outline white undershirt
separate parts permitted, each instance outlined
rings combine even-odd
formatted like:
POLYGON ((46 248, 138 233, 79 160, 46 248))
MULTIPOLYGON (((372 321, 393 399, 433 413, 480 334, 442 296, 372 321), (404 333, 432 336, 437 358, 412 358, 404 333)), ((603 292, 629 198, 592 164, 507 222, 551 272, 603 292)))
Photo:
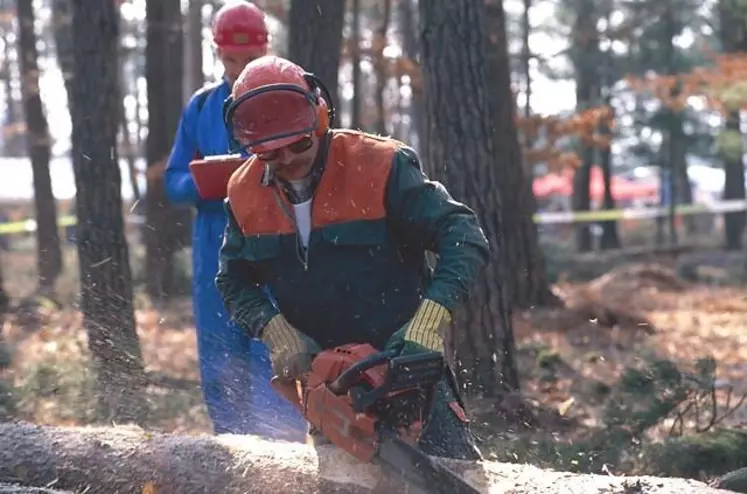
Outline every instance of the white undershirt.
POLYGON ((294 209, 296 222, 303 246, 307 249, 311 226, 311 199, 304 202, 294 205, 294 209))
MULTIPOLYGON (((300 234, 303 247, 307 249, 311 226, 311 199, 307 200, 307 201, 294 205, 294 210, 296 221, 296 225, 300 234)), ((306 179, 299 180, 291 180, 290 185, 299 193, 306 184, 306 179)))

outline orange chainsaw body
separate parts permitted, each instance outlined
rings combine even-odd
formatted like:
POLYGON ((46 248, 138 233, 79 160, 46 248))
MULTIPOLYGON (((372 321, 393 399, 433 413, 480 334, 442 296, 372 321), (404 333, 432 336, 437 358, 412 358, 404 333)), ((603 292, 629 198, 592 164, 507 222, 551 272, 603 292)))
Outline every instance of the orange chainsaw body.
MULTIPOLYGON (((420 372, 416 369, 417 363, 408 368, 408 374, 425 375, 424 379, 411 379, 407 382, 394 381, 395 374, 402 375, 402 370, 395 371, 393 354, 379 352, 369 344, 347 344, 321 352, 314 360, 300 392, 296 384, 274 378, 272 382, 273 387, 301 410, 307 421, 332 443, 364 462, 370 462, 378 451, 379 436, 377 426, 384 419, 392 404, 408 396, 426 381, 432 389, 442 372, 443 361, 441 357, 428 356, 428 360, 416 356, 415 359, 423 361, 420 372)), ((397 432, 413 441, 419 435, 424 418, 422 413, 409 414, 408 418, 397 425, 397 432)))
MULTIPOLYGON (((345 370, 353 364, 376 353, 374 348, 368 345, 353 345, 345 347, 338 347, 322 353, 314 360, 311 372, 307 381, 306 418, 312 424, 331 442, 341 447, 362 461, 369 461, 375 454, 377 450, 375 425, 377 419, 365 413, 356 413, 353 408, 350 396, 346 394, 338 396, 329 389, 328 383, 332 382, 345 370)), ((383 385, 385 377, 386 364, 384 363, 365 371, 365 378, 376 386, 383 385)))

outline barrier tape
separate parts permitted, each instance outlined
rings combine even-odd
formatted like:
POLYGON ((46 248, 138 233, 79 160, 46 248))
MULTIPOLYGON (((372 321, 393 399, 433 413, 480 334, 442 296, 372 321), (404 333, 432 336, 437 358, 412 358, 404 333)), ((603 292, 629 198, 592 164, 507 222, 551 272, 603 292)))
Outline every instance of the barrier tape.
MULTIPOLYGON (((540 224, 576 223, 620 220, 653 219, 659 217, 667 217, 670 213, 669 207, 658 207, 656 208, 646 208, 587 211, 571 211, 538 213, 534 215, 534 222, 540 224)), ((708 213, 713 214, 747 211, 747 200, 738 199, 718 202, 711 204, 678 205, 675 210, 676 216, 683 216, 708 213)))
MULTIPOLYGON (((5 223, 0 223, 0 236, 3 235, 23 233, 33 232, 36 231, 37 223, 35 219, 29 219, 25 220, 5 223)), ((72 215, 67 215, 58 218, 58 226, 64 228, 64 227, 73 226, 77 223, 77 218, 72 215)), ((142 224, 145 218, 133 215, 126 218, 126 223, 133 224, 142 224)))
MULTIPOLYGON (((536 224, 560 224, 594 222, 620 220, 653 219, 659 217, 666 217, 670 214, 669 207, 657 207, 659 208, 582 211, 544 212, 533 215, 536 224)), ((709 213, 714 214, 747 211, 747 200, 738 200, 721 201, 712 204, 678 205, 674 214, 681 216, 709 213)), ((5 223, 0 223, 0 235, 34 232, 37 225, 34 219, 5 223)), ((77 220, 75 216, 70 215, 59 217, 58 224, 61 227, 75 226, 77 220)), ((130 215, 125 222, 132 224, 142 224, 144 220, 140 215, 130 215)))

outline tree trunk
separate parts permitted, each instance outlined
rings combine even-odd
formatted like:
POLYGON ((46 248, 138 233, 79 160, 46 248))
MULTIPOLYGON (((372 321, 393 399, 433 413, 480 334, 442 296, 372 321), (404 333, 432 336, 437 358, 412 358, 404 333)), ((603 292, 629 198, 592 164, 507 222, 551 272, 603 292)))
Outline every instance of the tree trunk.
MULTIPOLYGON (((129 174, 130 185, 135 203, 141 199, 141 195, 137 180, 137 169, 135 163, 137 155, 137 148, 133 145, 129 127, 129 123, 126 112, 124 94, 120 98, 120 127, 122 134, 122 141, 129 174)), ((124 71, 120 71, 120 87, 125 87, 125 76, 124 71)))
POLYGON ((76 2, 72 3, 72 32, 74 63, 71 112, 73 157, 76 187, 77 241, 81 289, 81 308, 89 346, 97 376, 96 395, 99 401, 99 415, 101 420, 108 423, 140 422, 144 411, 143 386, 145 378, 139 342, 136 332, 128 244, 125 236, 121 189, 121 178, 116 146, 116 139, 120 107, 118 97, 118 10, 113 2, 76 2))
MULTIPOLYGON (((726 132, 730 132, 734 137, 729 139, 732 144, 733 148, 723 153, 723 157, 725 173, 724 200, 745 200, 744 166, 742 160, 743 154, 742 150, 740 125, 741 119, 739 112, 728 112, 726 123, 726 132)), ((745 211, 724 214, 725 238, 725 243, 727 250, 738 251, 742 250, 742 241, 745 225, 745 211)))
POLYGON ((363 96, 363 88, 361 82, 361 61, 360 38, 360 0, 352 0, 351 11, 352 9, 351 33, 349 43, 351 47, 352 82, 353 90, 351 101, 351 128, 362 129, 362 119, 361 115, 363 96))
MULTIPOLYGON (((13 32, 12 14, 5 25, 1 26, 2 38, 4 50, 3 55, 2 75, 6 105, 3 124, 3 155, 11 157, 22 157, 26 155, 25 143, 22 120, 22 111, 20 102, 14 98, 13 83, 14 79, 14 64, 12 58, 13 53, 18 58, 18 51, 14 49, 13 43, 9 41, 9 34, 13 32)), ((0 0, 0 6, 4 9, 13 9, 12 0, 0 0)))
MULTIPOLYGON (((532 0, 523 0, 522 25, 522 43, 521 62, 523 74, 525 95, 524 114, 524 118, 528 118, 532 115, 531 100, 532 93, 531 82, 531 74, 530 70, 531 64, 532 54, 529 40, 531 35, 532 28, 530 20, 530 15, 532 7, 532 0)), ((527 141, 524 144, 526 149, 531 149, 532 145, 531 139, 527 137, 527 141)))
MULTIPOLYGON (((119 117, 120 121, 121 141, 120 151, 123 152, 125 161, 128 169, 129 182, 134 204, 136 204, 141 200, 142 196, 138 182, 138 171, 136 165, 136 160, 140 152, 139 147, 133 144, 132 134, 129 128, 130 121, 128 119, 125 102, 128 95, 136 96, 137 90, 137 84, 130 93, 127 65, 132 65, 133 69, 138 65, 141 58, 141 52, 135 47, 131 48, 120 44, 120 77, 119 81, 120 93, 120 113, 119 117)), ((122 33, 138 37, 137 28, 128 33, 122 33)))
MULTIPOLYGON (((411 119, 409 129, 410 141, 414 143, 413 146, 422 153, 426 153, 427 143, 426 145, 427 131, 425 125, 422 81, 420 76, 417 72, 411 76, 410 85, 412 92, 409 115, 411 119)), ((400 41, 404 56, 417 66, 420 48, 418 38, 418 32, 417 13, 412 0, 399 0, 398 4, 399 14, 399 19, 401 23, 400 32, 400 41)), ((431 173, 431 170, 426 168, 426 173, 431 173)))
MULTIPOLYGON (((741 120, 740 111, 735 110, 727 112, 725 127, 722 138, 721 158, 724 164, 725 175, 724 200, 745 200, 745 192, 743 155, 744 147, 742 143, 741 120)), ((720 26, 719 37, 726 53, 739 53, 747 50, 747 9, 740 3, 730 0, 721 0, 718 7, 720 26)), ((739 251, 742 247, 742 241, 745 225, 745 211, 724 213, 725 239, 725 245, 728 250, 739 251)))
MULTIPOLYGON (((582 0, 575 4, 575 20, 572 32, 572 40, 574 52, 578 54, 572 57, 575 72, 576 88, 577 112, 583 111, 598 103, 600 84, 598 69, 600 63, 597 24, 598 17, 593 0, 582 0)), ((574 174, 572 203, 574 211, 587 211, 591 209, 590 190, 590 175, 594 160, 595 150, 587 143, 581 142, 579 145, 582 164, 574 174)), ((592 239, 590 225, 585 222, 576 225, 576 247, 578 252, 589 252, 592 248, 592 239)))
MULTIPOLYGON (((581 144, 581 164, 575 171, 573 176, 572 211, 587 211, 591 210, 590 185, 591 169, 593 165, 594 155, 594 149, 581 144)), ((584 221, 575 226, 576 238, 576 252, 583 253, 591 251, 593 246, 590 225, 584 221)))
POLYGON ((174 275, 174 255, 185 243, 185 230, 191 227, 191 211, 186 208, 177 208, 168 201, 165 195, 162 172, 171 149, 183 105, 182 88, 183 66, 183 30, 180 0, 146 0, 147 35, 146 56, 146 73, 148 100, 148 135, 146 145, 146 157, 148 168, 157 167, 158 173, 148 173, 146 204, 146 224, 143 231, 146 248, 146 290, 151 300, 156 303, 169 298, 176 290, 174 275))
POLYGON ((526 309, 537 306, 557 306, 562 303, 552 292, 547 279, 544 256, 539 246, 537 228, 532 216, 536 211, 536 202, 532 188, 532 181, 526 177, 516 124, 516 114, 511 91, 510 68, 505 26, 505 14, 502 0, 486 0, 486 21, 489 34, 487 48, 487 72, 492 90, 487 93, 495 119, 496 154, 499 158, 497 165, 499 169, 504 230, 506 234, 505 248, 511 272, 508 297, 512 307, 526 309))
MULTIPOLYGON (((302 444, 265 440, 255 436, 182 436, 154 433, 133 427, 95 428, 71 428, 8 423, 0 425, 0 481, 95 494, 111 493, 124 494, 201 494, 206 492, 226 494, 293 494, 303 492, 333 494, 373 494, 374 485, 383 477, 380 467, 359 462, 350 455, 330 445, 313 447, 302 444)), ((457 472, 481 493, 508 493, 623 492, 626 485, 644 485, 646 494, 726 494, 697 481, 671 478, 586 475, 544 470, 529 465, 437 459, 441 463, 457 472)), ((388 489, 392 493, 405 493, 405 489, 388 489)))
POLYGON ((483 229, 491 245, 491 263, 477 281, 470 299, 456 317, 456 362, 468 392, 477 392, 489 397, 500 397, 519 388, 513 331, 507 287, 513 286, 512 270, 507 269, 508 258, 504 241, 506 237, 502 218, 503 206, 501 194, 498 149, 508 149, 508 143, 497 141, 495 116, 488 109, 488 82, 486 68, 485 27, 485 5, 483 0, 430 0, 418 3, 421 22, 422 65, 425 87, 427 117, 431 123, 426 163, 439 164, 433 176, 444 183, 455 198, 476 209, 483 229))
POLYGON ((384 55, 384 51, 388 43, 388 38, 387 34, 391 15, 391 0, 383 0, 383 4, 381 7, 381 14, 380 23, 374 38, 374 46, 379 47, 375 54, 374 64, 374 68, 376 76, 376 85, 375 98, 377 110, 377 119, 376 132, 381 135, 388 135, 387 114, 385 102, 385 96, 386 86, 389 78, 388 71, 388 61, 384 55))
MULTIPOLYGON (((687 169, 688 137, 684 130, 685 118, 684 112, 679 112, 675 114, 676 121, 672 130, 673 141, 673 149, 675 176, 677 180, 676 191, 677 204, 689 205, 692 204, 692 188, 687 169)), ((695 229, 694 215, 683 216, 682 222, 686 236, 692 235, 695 229)))
POLYGON ((41 98, 39 83, 39 71, 37 61, 36 34, 34 28, 34 14, 32 0, 17 0, 17 17, 19 25, 18 49, 22 83, 21 87, 23 96, 27 127, 26 141, 32 168, 34 189, 34 199, 37 227, 36 234, 38 281, 38 286, 41 292, 45 293, 53 290, 56 281, 62 270, 62 257, 57 220, 57 205, 53 192, 49 166, 51 155, 51 137, 41 98))
MULTIPOLYGON (((675 246, 678 242, 678 235, 676 219, 676 206, 678 202, 678 180, 677 140, 681 125, 679 121, 679 112, 670 108, 664 108, 667 125, 667 134, 668 140, 665 141, 669 180, 668 185, 669 209, 668 219, 669 231, 669 243, 675 246)), ((664 49, 664 69, 667 75, 676 76, 675 60, 676 52, 676 47, 674 43, 674 38, 677 34, 676 21, 671 2, 666 0, 661 23, 662 45, 664 49)), ((672 91, 672 97, 676 97, 679 92, 676 84, 672 91)))
MULTIPOLYGON (((615 210, 616 203, 611 191, 612 173, 612 153, 611 149, 614 136, 611 126, 608 122, 604 122, 599 129, 600 134, 609 140, 608 145, 599 151, 600 157, 600 167, 602 171, 604 184, 603 205, 603 210, 615 210)), ((612 113, 611 118, 615 118, 615 109, 612 103, 612 97, 614 82, 613 68, 615 56, 609 44, 601 55, 603 59, 601 74, 601 85, 603 89, 604 104, 612 113)), ((601 222, 602 232, 600 243, 600 250, 620 249, 620 241, 618 233, 618 224, 616 220, 601 222)), ((615 5, 611 1, 605 7, 604 17, 607 31, 611 30, 613 12, 615 5)))
POLYGON ((56 57, 61 70, 64 83, 68 97, 68 105, 71 105, 70 97, 73 72, 74 66, 72 40, 72 9, 70 0, 52 0, 52 24, 56 49, 56 57))
POLYGON ((205 81, 203 69, 203 33, 202 8, 205 0, 190 0, 188 13, 187 36, 188 41, 187 60, 189 77, 187 79, 190 91, 185 91, 185 100, 191 96, 190 93, 202 87, 205 81))
MULTIPOLYGON (((5 288, 5 282, 4 269, 1 256, 0 258, 0 319, 8 310, 10 306, 11 299, 8 293, 5 288)), ((4 368, 0 363, 0 371, 4 368)), ((0 336, 0 341, 2 341, 2 336, 0 336)))
POLYGON ((291 0, 289 16, 289 59, 298 64, 306 70, 315 74, 323 83, 329 91, 335 107, 339 108, 338 83, 338 76, 342 46, 342 35, 345 7, 345 0, 291 0))
MULTIPOLYGON (((603 210, 615 210, 615 201, 611 190, 612 168, 612 158, 611 147, 607 147, 600 151, 600 165, 604 181, 603 210)), ((620 248, 620 242, 618 234, 617 221, 612 220, 601 222, 602 229, 602 233, 600 241, 600 249, 605 250, 620 248)), ((611 138, 612 132, 609 126, 605 124, 600 131, 611 138)), ((611 104, 611 96, 608 94, 606 103, 614 112, 614 109, 611 104)), ((611 90, 607 88, 608 92, 611 90)))
MULTIPOLYGON (((72 115, 73 108, 72 85, 74 66, 72 39, 72 8, 69 0, 52 0, 52 8, 51 27, 52 27, 56 58, 60 68, 66 95, 68 111, 72 115)), ((64 229, 65 233, 66 243, 73 241, 76 229, 76 225, 72 225, 64 229)), ((72 150, 69 155, 72 160, 72 150)))

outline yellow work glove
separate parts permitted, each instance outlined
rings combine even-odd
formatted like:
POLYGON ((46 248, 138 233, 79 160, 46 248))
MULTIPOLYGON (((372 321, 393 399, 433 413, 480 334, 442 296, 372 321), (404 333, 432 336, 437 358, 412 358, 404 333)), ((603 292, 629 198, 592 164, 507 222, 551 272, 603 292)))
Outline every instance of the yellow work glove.
POLYGON ((424 299, 411 320, 405 328, 404 339, 405 345, 401 353, 412 353, 426 349, 439 352, 444 353, 444 333, 446 329, 452 322, 452 318, 449 310, 431 299, 424 299))
POLYGON ((317 343, 291 325, 282 314, 276 314, 262 331, 260 338, 268 347, 274 375, 289 380, 299 378, 310 370, 313 357, 322 350, 317 343))

